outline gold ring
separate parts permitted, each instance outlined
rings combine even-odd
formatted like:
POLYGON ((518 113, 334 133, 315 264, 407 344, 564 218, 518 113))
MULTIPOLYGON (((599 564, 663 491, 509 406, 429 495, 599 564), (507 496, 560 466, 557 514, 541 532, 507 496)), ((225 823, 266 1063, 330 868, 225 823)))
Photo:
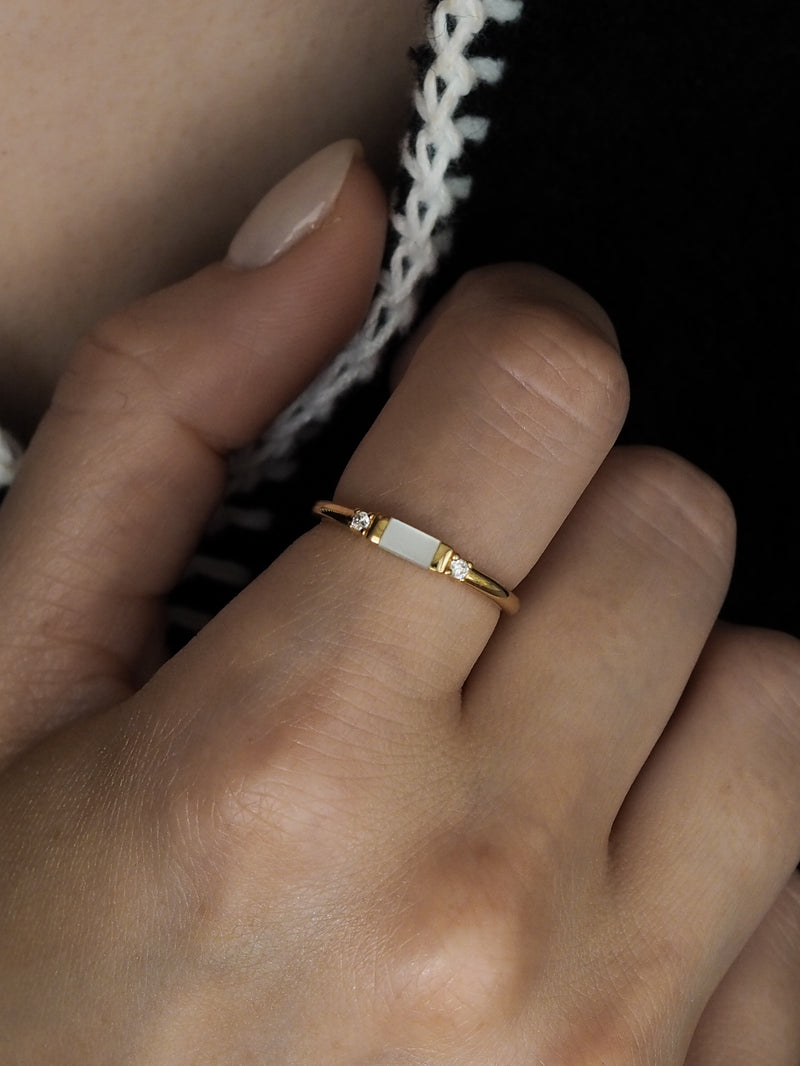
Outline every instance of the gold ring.
POLYGON ((452 547, 425 533, 396 519, 360 509, 347 508, 328 501, 318 501, 313 508, 314 515, 332 520, 387 551, 427 570, 450 577, 473 588, 488 597, 496 606, 513 615, 519 608, 519 600, 514 594, 486 575, 478 571, 471 562, 459 555, 452 547))

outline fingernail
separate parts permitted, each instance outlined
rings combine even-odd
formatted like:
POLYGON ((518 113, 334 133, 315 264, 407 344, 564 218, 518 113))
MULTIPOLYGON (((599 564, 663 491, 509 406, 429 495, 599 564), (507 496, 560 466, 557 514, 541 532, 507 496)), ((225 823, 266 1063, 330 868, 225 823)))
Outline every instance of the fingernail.
POLYGON ((229 264, 239 269, 255 269, 273 262, 323 223, 337 200, 354 160, 363 156, 363 148, 357 140, 348 139, 331 144, 308 159, 277 184, 257 205, 242 225, 230 246, 227 258, 229 264))

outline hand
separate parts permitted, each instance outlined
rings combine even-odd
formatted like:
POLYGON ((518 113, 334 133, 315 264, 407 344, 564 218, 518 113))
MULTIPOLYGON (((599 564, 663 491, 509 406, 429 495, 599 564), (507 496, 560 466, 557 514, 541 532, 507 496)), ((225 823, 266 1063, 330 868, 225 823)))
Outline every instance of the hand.
POLYGON ((334 217, 270 265, 247 273, 218 265, 104 323, 76 354, 0 516, 1 651, 0 1042, 3 1062, 41 1066, 459 1064, 794 1064, 800 1051, 800 891, 791 873, 800 855, 800 654, 789 637, 716 625, 733 558, 733 517, 722 491, 681 459, 652 449, 610 450, 626 409, 626 380, 606 316, 571 285, 535 268, 505 267, 469 275, 422 330, 408 372, 345 472, 336 499, 398 516, 447 540, 520 595, 523 609, 513 620, 458 583, 428 575, 327 524, 304 536, 189 645, 142 686, 159 608, 224 484, 224 454, 247 441, 356 326, 377 273, 384 214, 375 180, 356 162, 338 200, 334 217))

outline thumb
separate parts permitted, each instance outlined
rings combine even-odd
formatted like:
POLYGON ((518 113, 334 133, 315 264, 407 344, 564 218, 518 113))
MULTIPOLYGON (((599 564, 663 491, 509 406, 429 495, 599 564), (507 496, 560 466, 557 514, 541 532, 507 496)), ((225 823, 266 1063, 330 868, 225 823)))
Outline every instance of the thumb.
POLYGON ((158 601, 174 584, 225 484, 227 453, 249 442, 351 336, 365 313, 377 277, 386 226, 385 201, 378 182, 362 160, 358 143, 346 140, 321 151, 272 191, 250 216, 231 246, 228 259, 111 317, 82 342, 66 370, 0 514, 0 722, 0 755, 16 749, 29 737, 127 694, 155 619, 158 601))

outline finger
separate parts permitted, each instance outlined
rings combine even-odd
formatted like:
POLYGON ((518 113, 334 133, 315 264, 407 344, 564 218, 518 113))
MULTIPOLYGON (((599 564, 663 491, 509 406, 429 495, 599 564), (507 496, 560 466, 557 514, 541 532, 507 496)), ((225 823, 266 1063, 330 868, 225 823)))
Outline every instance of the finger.
POLYGON ((524 608, 500 641, 491 642, 470 678, 464 697, 475 749, 489 765, 485 780, 498 790, 510 818, 524 832, 533 811, 558 823, 552 827, 572 839, 580 833, 579 849, 605 848, 611 826, 629 789, 674 710, 715 621, 729 581, 734 551, 734 519, 729 501, 712 481, 675 455, 653 449, 623 448, 613 451, 519 593, 524 608))
POLYGON ((305 237, 290 249, 292 194, 284 185, 234 245, 237 263, 252 268, 267 253, 284 252, 262 269, 237 269, 221 263, 112 317, 85 340, 67 370, 4 507, 0 529, 0 593, 5 607, 0 623, 5 717, 0 728, 0 751, 74 713, 90 710, 126 688, 150 629, 157 601, 176 581, 201 527, 225 485, 226 454, 252 439, 356 329, 374 287, 385 233, 385 206, 381 188, 348 141, 319 154, 299 182, 302 197, 293 206, 305 237), (325 201, 328 213, 308 233, 309 202, 319 208, 325 201))
MULTIPOLYGON (((606 317, 586 295, 548 272, 519 265, 478 271, 459 284, 425 329, 410 368, 347 468, 335 497, 343 503, 377 509, 437 535, 470 556, 475 565, 510 587, 518 583, 537 560, 613 444, 627 405, 627 381, 606 317)), ((281 765, 317 750, 334 751, 334 764, 317 777, 338 775, 347 786, 358 762, 367 764, 369 776, 388 759, 404 773, 381 775, 385 794, 389 778, 417 793, 425 772, 440 774, 450 749, 459 742, 461 686, 497 622, 498 608, 479 594, 446 577, 430 574, 378 549, 346 529, 325 522, 294 544, 163 671, 150 695, 162 694, 172 723, 186 715, 196 736, 207 736, 218 767, 220 747, 231 743, 231 718, 242 714, 237 733, 248 738, 247 750, 231 757, 234 764, 258 759, 252 737, 282 737, 289 750, 281 765), (263 698, 265 676, 270 678, 269 701, 263 698), (219 705, 226 706, 223 739, 219 705), (225 662, 224 678, 215 664, 225 662)))
MULTIPOLYGON (((339 502, 393 516, 445 541, 506 587, 513 587, 527 574, 577 500, 612 445, 628 404, 626 377, 606 317, 584 293, 546 271, 519 265, 477 271, 459 284, 427 327, 407 373, 349 464, 335 495, 339 502)), ((296 657, 298 633, 319 677, 327 648, 332 656, 331 688, 362 676, 374 710, 380 693, 404 694, 410 701, 401 714, 425 715, 434 694, 457 693, 497 622, 498 610, 488 599, 449 578, 434 575, 378 549, 346 529, 324 522, 273 565, 240 599, 224 621, 249 663, 282 640, 292 640, 296 657)), ((352 709, 363 705, 363 694, 352 696, 352 709)))
MULTIPOLYGON (((627 382, 611 328, 602 311, 582 292, 548 272, 530 267, 508 266, 476 272, 459 284, 423 332, 415 357, 383 413, 350 462, 336 492, 340 502, 397 518, 445 542, 507 588, 514 588, 533 566, 613 444, 627 407, 627 382)), ((357 597, 364 627, 399 649, 395 661, 400 674, 422 688, 459 689, 497 622, 498 609, 487 599, 452 580, 436 577, 327 524, 317 531, 314 546, 342 564, 345 577, 342 591, 357 597)))
POLYGON ((695 1033, 685 1066, 796 1066, 800 1059, 800 875, 795 875, 737 959, 710 1001, 695 1033))
POLYGON ((798 642, 781 634, 719 626, 710 639, 677 713, 627 798, 611 837, 612 879, 631 913, 646 914, 649 943, 679 943, 680 949, 664 956, 663 966, 676 966, 687 995, 708 998, 789 878, 800 857, 800 656, 798 642))

